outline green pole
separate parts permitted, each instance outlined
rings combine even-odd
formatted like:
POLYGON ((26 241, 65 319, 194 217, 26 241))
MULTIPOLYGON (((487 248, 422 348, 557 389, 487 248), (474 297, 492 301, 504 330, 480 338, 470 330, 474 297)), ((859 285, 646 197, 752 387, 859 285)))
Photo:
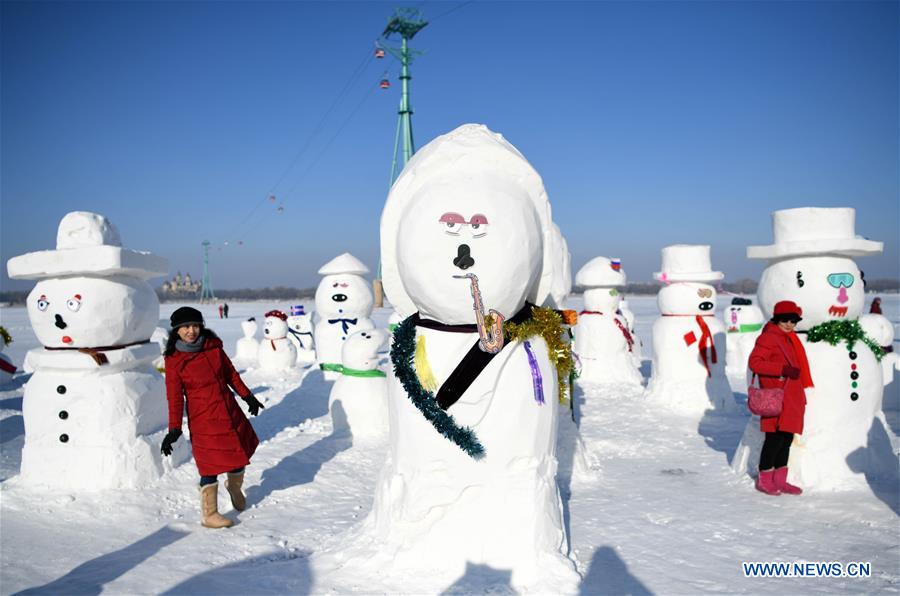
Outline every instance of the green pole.
POLYGON ((411 77, 409 73, 409 56, 408 39, 405 35, 402 39, 401 54, 402 58, 401 63, 401 72, 400 77, 402 84, 402 90, 400 112, 404 124, 403 165, 406 165, 414 152, 411 124, 411 119, 412 111, 409 99, 409 81, 411 77))

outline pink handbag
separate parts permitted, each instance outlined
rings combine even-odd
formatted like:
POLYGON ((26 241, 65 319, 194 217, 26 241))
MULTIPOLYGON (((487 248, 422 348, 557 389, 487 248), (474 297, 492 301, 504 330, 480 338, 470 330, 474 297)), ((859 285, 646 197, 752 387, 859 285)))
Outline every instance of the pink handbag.
POLYGON ((758 378, 754 372, 748 391, 748 408, 752 413, 761 417, 772 417, 777 416, 781 413, 783 405, 784 392, 783 388, 763 388, 759 386, 753 386, 753 380, 758 378))

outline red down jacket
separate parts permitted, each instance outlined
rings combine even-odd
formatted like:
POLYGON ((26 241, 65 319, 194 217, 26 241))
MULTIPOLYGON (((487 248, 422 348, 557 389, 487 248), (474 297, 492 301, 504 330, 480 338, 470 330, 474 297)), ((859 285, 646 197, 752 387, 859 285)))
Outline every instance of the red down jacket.
POLYGON ((793 343, 787 333, 771 322, 765 325, 762 334, 757 338, 754 348, 749 357, 749 368, 759 376, 760 386, 764 388, 784 388, 783 410, 779 416, 761 418, 760 427, 762 432, 774 432, 778 430, 802 435, 806 402, 802 371, 806 368, 808 376, 805 353, 801 356, 797 354, 793 343), (800 379, 783 379, 781 376, 785 363, 801 370, 800 379))
POLYGON ((220 339, 207 337, 202 350, 194 353, 177 351, 165 359, 165 373, 169 414, 169 428, 181 428, 185 397, 187 401, 187 415, 193 454, 200 475, 209 476, 227 472, 247 465, 259 442, 254 430, 238 404, 229 386, 244 398, 252 394, 244 384, 224 350, 220 339))

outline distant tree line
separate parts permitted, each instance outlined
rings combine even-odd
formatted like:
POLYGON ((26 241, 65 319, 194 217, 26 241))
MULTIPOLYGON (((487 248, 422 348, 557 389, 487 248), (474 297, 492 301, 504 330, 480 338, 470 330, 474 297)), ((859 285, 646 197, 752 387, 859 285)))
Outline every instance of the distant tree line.
MULTIPOLYGON (((237 301, 272 300, 296 300, 314 297, 316 289, 312 288, 301 289, 281 286, 276 287, 256 288, 250 288, 231 290, 217 290, 215 294, 218 301, 228 300, 237 301)), ((192 300, 197 300, 198 298, 189 299, 182 296, 172 296, 165 292, 161 288, 157 288, 157 294, 161 302, 174 302, 192 300)))

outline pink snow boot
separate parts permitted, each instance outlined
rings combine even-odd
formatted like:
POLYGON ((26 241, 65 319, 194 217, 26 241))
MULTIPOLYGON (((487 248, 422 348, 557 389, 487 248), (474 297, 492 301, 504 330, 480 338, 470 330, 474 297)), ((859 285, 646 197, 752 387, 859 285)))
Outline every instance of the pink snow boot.
POLYGON ((787 494, 796 495, 802 494, 802 489, 787 482, 788 466, 775 469, 773 478, 775 487, 782 492, 787 494))
POLYGON ((768 495, 777 496, 781 494, 781 492, 775 484, 774 480, 775 470, 770 470, 764 471, 760 470, 756 482, 756 489, 768 495))

